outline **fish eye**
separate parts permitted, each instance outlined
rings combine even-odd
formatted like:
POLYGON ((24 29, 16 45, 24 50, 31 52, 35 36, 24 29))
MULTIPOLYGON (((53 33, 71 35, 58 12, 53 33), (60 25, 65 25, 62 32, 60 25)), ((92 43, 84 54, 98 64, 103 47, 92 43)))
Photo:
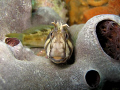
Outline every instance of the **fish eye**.
POLYGON ((68 33, 65 33, 65 38, 68 39, 69 37, 68 33))
POLYGON ((50 35, 52 36, 53 34, 51 31, 50 35))
POLYGON ((54 35, 53 32, 50 32, 50 37, 52 37, 53 39, 54 35))

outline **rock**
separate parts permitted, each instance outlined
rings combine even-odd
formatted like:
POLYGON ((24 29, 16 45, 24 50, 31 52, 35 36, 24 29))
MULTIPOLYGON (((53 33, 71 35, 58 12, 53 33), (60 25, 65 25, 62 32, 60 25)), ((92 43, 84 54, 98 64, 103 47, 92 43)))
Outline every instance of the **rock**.
POLYGON ((32 23, 34 26, 42 24, 46 24, 47 25, 51 24, 51 22, 57 21, 66 22, 64 21, 63 21, 59 15, 52 9, 48 7, 41 7, 33 14, 32 23))
POLYGON ((65 1, 61 0, 32 0, 33 7, 33 11, 34 11, 40 7, 48 7, 53 9, 64 21, 67 21, 68 19, 66 16, 66 15, 68 11, 66 7, 66 5, 65 1), (61 14, 61 12, 62 12, 62 13, 61 14))
POLYGON ((111 20, 117 23, 118 24, 120 24, 120 17, 115 15, 109 14, 102 14, 104 15, 99 15, 94 17, 87 21, 87 22, 79 33, 76 42, 76 50, 75 48, 76 54, 76 63, 77 63, 81 64, 79 65, 84 74, 84 78, 89 86, 93 88, 97 85, 97 83, 99 80, 100 79, 100 81, 97 87, 98 88, 100 88, 104 84, 103 89, 99 89, 102 90, 106 90, 110 89, 107 87, 114 88, 112 87, 120 89, 120 87, 116 85, 119 84, 120 76, 117 74, 120 73, 120 69, 119 64, 120 66, 120 61, 112 58, 105 52, 101 46, 98 38, 97 33, 96 31, 98 30, 97 27, 98 23, 99 23, 104 20, 111 20), (96 76, 94 77, 91 76, 95 75, 95 71, 96 72, 96 76), (88 74, 89 78, 86 77, 88 74), (88 73, 90 70, 90 74, 88 73), (107 84, 104 83, 108 82, 107 83, 107 84), (115 82, 117 83, 112 83, 115 82), (100 78, 98 78, 99 76, 100 78), (95 79, 96 77, 96 81, 95 79))
POLYGON ((73 25, 68 28, 68 29, 70 32, 72 40, 74 45, 76 44, 76 40, 79 32, 80 32, 84 25, 85 24, 80 24, 78 25, 73 25), (78 30, 78 28, 79 28, 79 29, 78 30))
POLYGON ((0 36, 1 36, 0 39, 3 39, 4 38, 6 33, 15 32, 22 32, 20 31, 24 30, 30 26, 31 9, 32 8, 31 5, 31 0, 1 0, 0 3, 0 9, 1 7, 0 14, 0 33, 1 31, 0 36))

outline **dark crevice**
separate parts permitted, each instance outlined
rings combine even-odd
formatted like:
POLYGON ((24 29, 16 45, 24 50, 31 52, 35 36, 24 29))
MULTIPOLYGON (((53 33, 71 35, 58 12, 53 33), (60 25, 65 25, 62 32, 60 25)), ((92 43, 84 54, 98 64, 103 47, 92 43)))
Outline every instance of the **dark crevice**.
POLYGON ((95 88, 99 85, 100 81, 100 76, 98 72, 94 70, 91 70, 87 72, 85 78, 87 83, 90 87, 95 88))
POLYGON ((107 81, 106 81, 104 85, 102 90, 120 90, 120 80, 119 82, 107 81))
POLYGON ((111 57, 114 59, 119 60, 120 60, 120 47, 119 49, 120 45, 119 42, 120 44, 120 26, 115 22, 111 20, 104 20, 100 22, 99 22, 96 27, 96 31, 98 38, 99 41, 101 46, 106 53, 111 57))

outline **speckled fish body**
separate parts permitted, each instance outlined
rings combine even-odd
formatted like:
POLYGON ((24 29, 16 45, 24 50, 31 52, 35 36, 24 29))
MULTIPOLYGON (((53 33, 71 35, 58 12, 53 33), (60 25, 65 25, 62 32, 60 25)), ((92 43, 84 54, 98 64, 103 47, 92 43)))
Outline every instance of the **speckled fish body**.
POLYGON ((41 25, 38 27, 33 27, 26 30, 22 33, 12 33, 5 35, 8 37, 19 38, 17 39, 21 40, 22 44, 26 46, 33 47, 44 47, 45 42, 47 37, 50 32, 54 27, 55 26, 49 25, 41 25))
POLYGON ((23 34, 23 38, 22 40, 23 42, 22 41, 23 45, 25 45, 31 47, 44 47, 45 42, 47 37, 51 30, 50 28, 45 28, 47 29, 36 31, 38 32, 29 33, 23 34))

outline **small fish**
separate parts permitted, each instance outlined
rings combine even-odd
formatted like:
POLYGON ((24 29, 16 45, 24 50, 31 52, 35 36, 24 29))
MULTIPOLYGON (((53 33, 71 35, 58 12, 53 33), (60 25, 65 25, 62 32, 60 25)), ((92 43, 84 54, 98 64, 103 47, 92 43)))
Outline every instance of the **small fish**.
POLYGON ((20 40, 21 41, 23 45, 30 47, 44 47, 45 42, 49 33, 54 29, 54 26, 52 25, 41 25, 37 27, 33 27, 26 30, 22 33, 11 33, 6 35, 6 37, 16 38, 20 40))
POLYGON ((67 28, 65 27, 69 25, 65 24, 63 26, 61 22, 59 23, 60 22, 54 23, 53 21, 53 23, 55 26, 54 30, 52 30, 49 34, 45 43, 44 47, 46 51, 46 53, 49 59, 55 63, 58 64, 62 63, 66 63, 67 60, 71 57, 73 50, 73 46, 70 35, 67 28))
MULTIPOLYGON (((18 38, 22 43, 24 45, 31 47, 44 47, 46 53, 48 58, 53 62, 57 64, 63 63, 67 63, 66 62, 71 56, 73 52, 73 45, 71 40, 70 33, 69 33, 67 28, 65 28, 69 25, 65 24, 60 23, 62 22, 56 22, 58 23, 53 22, 54 26, 50 25, 42 25, 38 27, 36 27, 30 28, 26 30, 22 33, 12 33, 5 35, 8 37, 14 38, 18 38)), ((36 55, 41 55, 44 53, 42 52, 41 52, 36 55)), ((8 41, 5 42, 9 43, 9 39, 8 41)))

